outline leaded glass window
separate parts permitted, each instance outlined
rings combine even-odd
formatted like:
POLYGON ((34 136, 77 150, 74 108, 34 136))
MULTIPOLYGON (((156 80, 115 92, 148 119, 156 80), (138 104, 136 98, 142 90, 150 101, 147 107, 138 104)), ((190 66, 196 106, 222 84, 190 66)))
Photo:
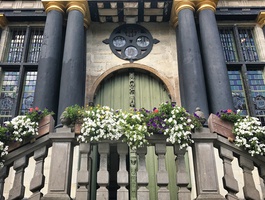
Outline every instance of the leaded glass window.
POLYGON ((247 73, 248 78, 250 87, 251 95, 251 97, 255 106, 255 112, 257 116, 265 116, 265 85, 264 81, 263 72, 262 70, 248 70, 247 73))
POLYGON ((18 93, 19 76, 19 72, 3 72, 2 79, 1 91, 0 96, 0 124, 4 121, 5 121, 11 118, 12 116, 12 110, 14 109, 15 103, 18 93))
POLYGON ((25 39, 26 29, 24 28, 13 28, 15 29, 11 29, 10 34, 9 42, 8 46, 7 57, 7 61, 8 63, 12 62, 13 63, 22 62, 22 56, 24 47, 24 43, 25 39))
POLYGON ((34 96, 35 89, 37 76, 37 72, 26 72, 24 85, 23 88, 22 99, 21 103, 20 114, 23 114, 27 112, 32 105, 33 104, 34 96))
POLYGON ((31 32, 30 42, 28 56, 27 61, 31 63, 37 63, 39 59, 40 52, 42 44, 43 36, 43 29, 41 28, 34 28, 31 32))
POLYGON ((264 71, 265 63, 260 61, 259 62, 259 58, 255 42, 255 36, 254 38, 253 28, 247 27, 240 27, 236 25, 232 27, 220 27, 219 31, 225 59, 228 69, 228 75, 230 83, 232 94, 234 106, 234 110, 241 110, 242 115, 248 115, 255 116, 259 117, 265 126, 265 92, 264 71))
POLYGON ((6 45, 5 56, 0 65, 0 124, 9 119, 19 114, 23 114, 33 105, 34 95, 37 77, 37 70, 39 57, 40 55, 43 38, 43 27, 34 27, 28 26, 26 27, 9 27, 8 31, 9 31, 7 38, 5 38, 7 41, 6 45))
POLYGON ((232 29, 230 28, 223 28, 221 29, 220 30, 220 37, 223 48, 223 50, 226 62, 234 62, 238 61, 238 59, 236 49, 235 41, 232 29))
POLYGON ((238 29, 239 36, 241 49, 243 54, 243 57, 244 61, 253 62, 257 61, 259 60, 255 43, 253 35, 253 30, 251 29, 245 29, 239 28, 241 29, 238 29))
POLYGON ((227 27, 223 27, 219 29, 219 31, 220 37, 226 62, 238 62, 242 61, 253 62, 259 61, 259 59, 256 47, 252 28, 242 28, 232 27, 234 28, 227 27))
POLYGON ((37 63, 39 59, 40 52, 43 38, 43 28, 37 27, 33 27, 35 28, 10 28, 9 38, 7 46, 6 58, 6 62, 11 63, 15 63, 24 62, 24 60, 29 63, 37 63), (26 39, 26 37, 29 41, 28 43, 26 39), (26 57, 26 59, 23 58, 26 57))
POLYGON ((247 115, 246 100, 244 92, 243 84, 240 72, 238 71, 228 71, 228 72, 230 83, 231 88, 232 92, 233 101, 235 110, 241 110, 243 115, 247 115))

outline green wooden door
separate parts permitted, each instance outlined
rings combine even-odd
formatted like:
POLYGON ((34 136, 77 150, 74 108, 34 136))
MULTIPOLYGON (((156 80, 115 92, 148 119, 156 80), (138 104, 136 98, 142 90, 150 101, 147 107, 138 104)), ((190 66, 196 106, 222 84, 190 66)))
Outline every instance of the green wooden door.
MULTIPOLYGON (((167 91, 164 87, 163 83, 159 80, 145 73, 138 72, 134 71, 127 71, 122 73, 118 73, 102 82, 95 96, 95 104, 105 105, 110 107, 116 109, 128 110, 130 107, 141 108, 143 107, 150 110, 157 106, 163 102, 170 101, 167 91)), ((157 157, 154 152, 154 147, 148 147, 148 153, 146 158, 146 162, 148 171, 149 179, 149 183, 148 187, 150 191, 150 200, 156 200, 157 198, 156 173, 157 171, 157 157)), ((170 182, 168 187, 171 195, 171 199, 176 199, 176 183, 175 176, 176 178, 175 158, 173 152, 173 148, 168 147, 167 151, 166 158, 167 169, 170 174, 169 178, 170 182)), ((111 160, 116 158, 114 154, 110 156, 110 160, 115 166, 115 161, 111 160)), ((110 181, 116 182, 115 175, 113 178, 110 173, 110 181)), ((114 165, 111 170, 113 173, 118 170, 114 165)), ((114 187, 115 183, 111 183, 114 187)), ((115 194, 110 194, 111 196, 115 194)))

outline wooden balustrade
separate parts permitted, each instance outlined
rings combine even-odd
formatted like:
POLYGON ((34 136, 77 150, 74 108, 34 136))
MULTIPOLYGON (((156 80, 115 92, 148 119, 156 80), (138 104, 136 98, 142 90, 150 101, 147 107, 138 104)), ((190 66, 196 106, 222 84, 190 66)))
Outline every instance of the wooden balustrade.
MULTIPOLYGON (((59 128, 54 132, 37 139, 34 143, 30 143, 19 148, 13 151, 7 155, 5 165, 0 172, 0 200, 9 199, 23 199, 25 190, 31 191, 31 195, 27 198, 32 200, 71 199, 70 194, 71 186, 72 182, 71 178, 73 162, 79 162, 79 168, 77 174, 75 200, 86 200, 90 199, 91 173, 93 172, 91 163, 95 162, 91 156, 91 149, 93 145, 97 145, 99 158, 97 173, 97 185, 96 196, 97 200, 102 200, 109 199, 110 195, 110 191, 109 182, 113 172, 109 171, 111 147, 115 147, 117 151, 118 166, 116 171, 118 188, 116 192, 117 199, 150 199, 149 180, 146 162, 147 148, 143 147, 134 152, 136 157, 132 159, 136 163, 134 171, 136 172, 136 184, 130 184, 130 152, 128 146, 120 141, 103 141, 96 144, 81 143, 80 146, 76 141, 75 135, 69 128, 59 128), (52 151, 50 167, 50 175, 48 183, 48 189, 46 194, 41 194, 45 184, 44 165, 48 149, 52 147, 52 151), (6 197, 3 196, 5 185, 5 180, 9 175, 9 171, 12 167, 15 171, 13 181, 13 186, 6 197), (34 157, 35 170, 34 168, 33 177, 25 177, 25 171, 30 157, 34 157), (79 158, 73 158, 73 147, 77 145, 79 146, 79 158), (24 185, 26 179, 31 179, 29 187, 24 185)), ((174 152, 175 160, 171 160, 176 164, 176 182, 175 189, 179 200, 191 200, 195 195, 197 199, 221 199, 234 200, 242 198, 239 194, 239 191, 243 191, 244 199, 265 199, 264 191, 265 171, 265 156, 259 156, 252 157, 244 151, 237 147, 226 138, 210 132, 208 128, 205 128, 200 131, 196 131, 192 136, 194 143, 191 148, 192 157, 195 177, 189 177, 188 171, 189 167, 185 161, 185 156, 187 156, 187 149, 179 149, 179 145, 174 145, 174 152), (234 173, 232 164, 233 160, 238 160, 238 165, 242 170, 243 184, 243 188, 239 188, 239 184, 237 178, 234 173), (258 169, 262 187, 259 191, 253 177, 254 166, 258 169), (222 161, 222 166, 216 166, 216 158, 214 154, 216 148, 222 161), (223 177, 217 177, 217 167, 223 171, 223 177), (195 184, 189 188, 190 182, 190 178, 195 180, 195 184), (220 194, 220 186, 226 190, 225 194, 220 194), (218 184, 218 179, 223 179, 223 187, 218 184)), ((162 135, 157 135, 149 138, 150 142, 155 148, 155 152, 157 156, 157 175, 155 179, 158 190, 157 199, 163 199, 168 200, 172 198, 169 188, 169 176, 166 163, 167 146, 172 146, 165 142, 165 137, 162 135)))

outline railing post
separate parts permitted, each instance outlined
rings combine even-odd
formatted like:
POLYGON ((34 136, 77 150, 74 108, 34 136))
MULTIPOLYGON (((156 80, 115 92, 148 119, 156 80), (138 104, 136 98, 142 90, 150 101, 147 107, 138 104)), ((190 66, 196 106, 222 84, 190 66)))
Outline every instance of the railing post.
POLYGON ((25 168, 28 166, 28 158, 27 156, 23 156, 15 161, 13 167, 16 172, 15 171, 15 176, 13 186, 11 190, 10 191, 9 195, 8 200, 23 199, 25 191, 25 186, 23 185, 24 179, 25 168))
POLYGON ((217 139, 217 134, 210 133, 209 129, 205 128, 200 129, 202 130, 198 130, 191 136, 194 141, 193 152, 194 158, 193 156, 194 164, 196 181, 197 191, 198 194, 196 200, 208 200, 210 199, 215 200, 225 200, 225 198, 220 194, 219 190, 217 172, 216 163, 214 154, 213 141, 217 139))
POLYGON ((157 180, 157 184, 159 188, 158 191, 158 199, 170 199, 170 194, 168 189, 167 188, 169 181, 168 173, 166 169, 165 157, 166 149, 166 143, 159 143, 155 144, 155 150, 158 157, 158 165, 157 180))
POLYGON ((146 169, 146 161, 145 156, 147 153, 147 148, 146 146, 137 149, 137 153, 139 156, 139 161, 137 175, 137 183, 139 188, 137 191, 137 198, 138 200, 145 199, 149 199, 149 190, 147 189, 148 181, 148 173, 146 169))
POLYGON ((238 198, 235 194, 239 192, 238 183, 234 176, 231 162, 234 160, 233 152, 223 147, 220 147, 219 152, 220 156, 223 160, 223 164, 224 172, 223 181, 224 187, 228 192, 228 194, 226 194, 226 199, 229 200, 237 200, 238 198))
POLYGON ((79 145, 80 159, 80 168, 77 175, 77 182, 79 187, 78 188, 76 192, 76 200, 89 200, 90 198, 90 181, 89 183, 90 177, 90 171, 91 167, 89 166, 90 160, 89 156, 91 151, 91 147, 90 143, 82 143, 79 145))
POLYGON ((126 156, 128 153, 128 145, 125 143, 117 143, 117 151, 119 155, 119 170, 117 173, 117 182, 120 187, 117 192, 117 199, 128 200, 129 198, 129 193, 127 189, 124 187, 128 185, 128 172, 126 169, 126 156))
POLYGON ((71 128, 66 128, 64 127, 56 129, 55 133, 50 133, 50 137, 52 141, 52 150, 49 181, 48 186, 48 193, 41 199, 46 200, 53 200, 57 199, 62 200, 71 200, 70 195, 71 182, 72 172, 73 152, 74 142, 76 141, 74 132, 71 132, 71 128))
POLYGON ((259 180, 263 183, 261 184, 262 186, 262 192, 264 200, 265 198, 265 166, 263 165, 264 166, 260 166, 258 167, 260 176, 261 178, 260 179, 262 180, 259 180))
POLYGON ((176 158, 177 174, 176 181, 178 188, 178 199, 185 200, 190 200, 191 198, 191 193, 189 189, 188 188, 189 183, 189 179, 187 171, 187 167, 185 161, 185 153, 187 152, 186 148, 184 149, 179 149, 179 145, 174 145, 174 152, 177 157, 176 158))
POLYGON ((44 169, 44 160, 47 156, 47 147, 45 146, 39 149, 34 152, 34 158, 36 162, 34 174, 30 184, 30 190, 33 194, 31 195, 29 199, 32 200, 40 200, 43 195, 40 191, 44 186, 45 181, 45 177, 43 173, 44 169))
POLYGON ((6 177, 8 177, 9 173, 9 167, 5 166, 3 166, 0 170, 0 200, 4 200, 5 199, 3 195, 4 191, 4 185, 6 177))
POLYGON ((97 200, 108 200, 109 198, 109 192, 107 188, 107 187, 109 183, 109 174, 107 166, 108 166, 108 157, 110 150, 110 148, 109 143, 99 143, 98 146, 98 152, 100 156, 100 163, 99 170, 97 174, 97 182, 99 186, 98 190, 97 191, 97 200))
POLYGON ((252 173, 253 169, 254 171, 254 166, 253 161, 250 160, 245 157, 241 156, 239 158, 239 164, 242 169, 243 169, 244 183, 243 191, 244 193, 245 199, 258 199, 260 198, 258 190, 256 189, 252 173))

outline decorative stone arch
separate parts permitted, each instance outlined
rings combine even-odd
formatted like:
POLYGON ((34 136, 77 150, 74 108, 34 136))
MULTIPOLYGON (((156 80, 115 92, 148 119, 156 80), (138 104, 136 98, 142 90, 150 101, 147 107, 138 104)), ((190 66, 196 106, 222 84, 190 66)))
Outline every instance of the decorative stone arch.
POLYGON ((174 91, 174 89, 172 85, 166 77, 161 74, 156 70, 148 66, 142 64, 132 63, 128 63, 120 65, 110 68, 112 69, 109 69, 99 76, 93 84, 92 87, 89 88, 87 96, 88 100, 87 98, 89 104, 93 104, 94 96, 102 81, 106 78, 110 76, 114 73, 120 71, 122 71, 130 69, 134 69, 148 72, 154 76, 156 78, 162 81, 165 85, 165 87, 169 94, 172 102, 176 102, 176 95, 174 91))

